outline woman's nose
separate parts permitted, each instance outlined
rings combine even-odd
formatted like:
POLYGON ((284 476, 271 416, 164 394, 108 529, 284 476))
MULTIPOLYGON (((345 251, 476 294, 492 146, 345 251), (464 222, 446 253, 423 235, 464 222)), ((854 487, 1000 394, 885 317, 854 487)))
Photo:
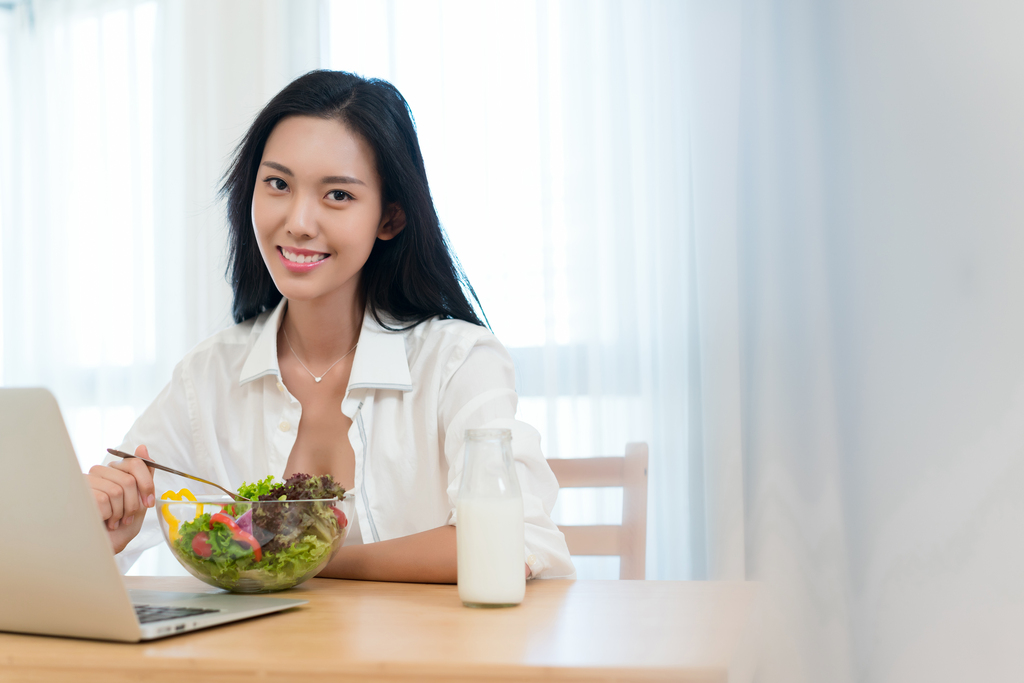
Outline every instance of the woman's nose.
POLYGON ((314 200, 299 196, 294 202, 288 217, 287 228, 294 236, 308 239, 315 237, 318 233, 316 204, 314 200))

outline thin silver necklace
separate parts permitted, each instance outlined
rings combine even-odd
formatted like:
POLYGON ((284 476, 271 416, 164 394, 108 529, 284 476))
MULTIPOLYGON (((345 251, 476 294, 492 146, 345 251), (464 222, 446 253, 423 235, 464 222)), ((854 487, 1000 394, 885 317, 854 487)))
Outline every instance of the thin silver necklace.
POLYGON ((320 383, 323 377, 335 366, 355 350, 358 345, 358 342, 347 352, 330 366, 327 370, 319 376, 317 376, 303 363, 294 350, 291 344, 286 331, 282 324, 281 330, 284 334, 287 344, 290 350, 300 364, 310 375, 314 379, 316 383, 320 383))

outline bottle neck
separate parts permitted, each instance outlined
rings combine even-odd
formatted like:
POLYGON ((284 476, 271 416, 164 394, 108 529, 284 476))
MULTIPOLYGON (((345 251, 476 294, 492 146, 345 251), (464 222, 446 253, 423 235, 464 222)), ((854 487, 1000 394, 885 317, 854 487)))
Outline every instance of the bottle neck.
POLYGON ((478 497, 495 498, 516 498, 521 497, 511 446, 511 435, 505 429, 504 434, 484 437, 468 438, 465 443, 465 452, 461 486, 459 493, 460 498, 478 497))

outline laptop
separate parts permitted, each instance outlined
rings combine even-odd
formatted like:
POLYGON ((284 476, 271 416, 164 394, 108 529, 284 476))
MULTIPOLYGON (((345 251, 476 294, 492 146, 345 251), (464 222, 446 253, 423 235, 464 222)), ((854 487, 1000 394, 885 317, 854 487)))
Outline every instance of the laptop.
POLYGON ((128 590, 116 565, 106 530, 84 477, 54 396, 45 389, 0 388, 0 520, 3 542, 0 546, 0 631, 131 642, 156 639, 296 607, 309 601, 225 593, 181 593, 128 590))

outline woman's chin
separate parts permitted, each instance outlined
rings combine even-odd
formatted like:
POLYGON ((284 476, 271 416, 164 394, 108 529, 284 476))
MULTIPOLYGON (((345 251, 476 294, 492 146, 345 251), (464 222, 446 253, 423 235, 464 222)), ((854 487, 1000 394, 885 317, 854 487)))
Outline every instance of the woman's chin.
POLYGON ((329 283, 322 280, 316 281, 307 280, 298 282, 287 274, 283 278, 275 275, 274 280, 277 287, 283 296, 291 302, 312 302, 323 301, 337 298, 344 299, 346 295, 354 296, 354 290, 350 293, 344 284, 329 283))

